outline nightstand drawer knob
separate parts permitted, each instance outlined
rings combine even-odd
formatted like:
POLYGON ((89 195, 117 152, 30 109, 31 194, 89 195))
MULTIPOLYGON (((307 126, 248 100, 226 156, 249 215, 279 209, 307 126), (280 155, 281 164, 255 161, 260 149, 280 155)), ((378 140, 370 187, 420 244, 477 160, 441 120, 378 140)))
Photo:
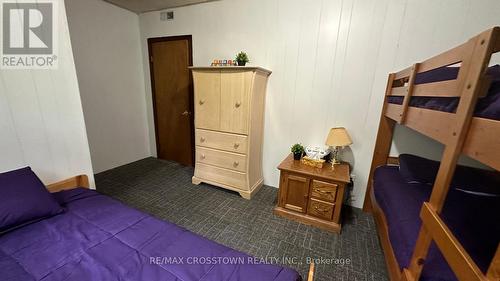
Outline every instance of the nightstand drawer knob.
POLYGON ((235 143, 234 145, 234 149, 238 149, 240 145, 239 143, 235 143))
POLYGON ((334 192, 330 191, 327 191, 319 189, 315 189, 315 193, 316 192, 323 194, 331 194, 334 192))
POLYGON ((237 162, 236 160, 233 164, 234 167, 237 167, 239 164, 238 160, 237 162))
POLYGON ((320 208, 317 206, 315 206, 314 209, 319 212, 326 213, 330 211, 328 209, 324 209, 320 208))
POLYGON ((206 139, 203 137, 201 137, 200 140, 200 142, 203 142, 201 143, 205 142, 206 139))
POLYGON ((236 102, 235 105, 236 108, 239 108, 241 106, 241 102, 236 102))
POLYGON ((206 157, 203 153, 200 158, 201 158, 203 161, 206 157))
POLYGON ((206 102, 204 100, 200 100, 199 103, 201 105, 202 105, 206 102))

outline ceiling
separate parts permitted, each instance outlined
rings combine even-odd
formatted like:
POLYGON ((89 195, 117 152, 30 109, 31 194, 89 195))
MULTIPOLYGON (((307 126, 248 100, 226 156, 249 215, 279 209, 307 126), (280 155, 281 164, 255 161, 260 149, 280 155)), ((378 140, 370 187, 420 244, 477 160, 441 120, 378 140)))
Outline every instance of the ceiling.
POLYGON ((137 13, 141 13, 150 11, 154 11, 184 6, 190 5, 207 2, 215 1, 217 0, 103 0, 105 1, 134 12, 137 13))

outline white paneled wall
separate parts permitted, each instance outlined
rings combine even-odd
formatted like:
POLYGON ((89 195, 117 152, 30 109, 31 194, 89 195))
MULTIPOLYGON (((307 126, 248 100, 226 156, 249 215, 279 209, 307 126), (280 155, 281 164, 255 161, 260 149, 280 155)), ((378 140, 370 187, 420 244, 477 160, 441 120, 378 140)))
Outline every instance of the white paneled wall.
POLYGON ((5 171, 29 165, 42 179, 47 184, 80 174, 88 174, 93 187, 93 174, 77 80, 63 1, 59 2, 59 14, 56 19, 58 24, 59 66, 57 70, 0 70, 0 171, 5 171))
MULTIPOLYGON (((358 207, 362 206, 384 92, 387 74, 443 51, 494 25, 500 25, 500 1, 474 0, 306 0, 225 0, 175 9, 175 21, 161 22, 158 11, 140 15, 143 50, 143 65, 145 76, 151 147, 154 152, 154 128, 152 118, 152 104, 146 38, 154 37, 193 34, 194 65, 209 65, 214 58, 232 58, 240 49, 248 52, 252 63, 273 70, 269 83, 266 110, 264 153, 264 176, 266 184, 277 186, 279 177, 276 167, 288 152, 290 145, 296 142, 307 144, 323 144, 330 127, 345 126, 352 136, 354 143, 343 155, 352 162, 356 177, 351 205, 358 207)), ((435 156, 441 149, 437 146, 424 146, 430 142, 417 137, 412 131, 398 129, 395 150, 421 152, 435 156), (411 142, 411 146, 398 145, 411 142)))
POLYGON ((66 5, 73 49, 83 108, 87 129, 93 166, 96 173, 110 169, 150 156, 144 87, 138 15, 129 11, 117 7, 101 0, 66 0, 66 5))

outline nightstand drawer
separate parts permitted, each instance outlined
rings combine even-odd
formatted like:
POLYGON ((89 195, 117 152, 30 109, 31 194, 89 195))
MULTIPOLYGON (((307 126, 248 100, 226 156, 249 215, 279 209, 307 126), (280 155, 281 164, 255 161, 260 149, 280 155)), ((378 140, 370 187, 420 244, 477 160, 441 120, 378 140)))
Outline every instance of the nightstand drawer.
POLYGON ((336 197, 338 186, 337 184, 329 183, 321 181, 315 180, 313 180, 312 185, 311 192, 311 196, 322 200, 334 203, 336 197))
POLYGON ((309 202, 309 204, 307 212, 308 214, 319 218, 327 220, 331 220, 333 215, 334 209, 334 204, 332 204, 314 199, 315 198, 311 198, 309 202))

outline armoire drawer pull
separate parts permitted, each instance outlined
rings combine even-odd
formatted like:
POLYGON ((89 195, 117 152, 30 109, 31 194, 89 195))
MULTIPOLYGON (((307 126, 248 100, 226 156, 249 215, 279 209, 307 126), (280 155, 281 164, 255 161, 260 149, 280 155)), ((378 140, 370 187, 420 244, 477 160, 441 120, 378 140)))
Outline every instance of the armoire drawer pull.
POLYGON ((235 143, 234 146, 235 149, 238 149, 240 145, 239 143, 235 143))
POLYGON ((202 105, 206 102, 204 100, 200 100, 199 103, 201 105, 202 105))
POLYGON ((234 167, 237 167, 239 164, 238 160, 237 162, 236 160, 233 164, 234 167))
POLYGON ((200 142, 203 142, 201 143, 205 142, 206 139, 203 137, 201 137, 200 140, 200 142))
POLYGON ((236 108, 239 108, 241 106, 241 102, 236 102, 235 105, 236 108))

